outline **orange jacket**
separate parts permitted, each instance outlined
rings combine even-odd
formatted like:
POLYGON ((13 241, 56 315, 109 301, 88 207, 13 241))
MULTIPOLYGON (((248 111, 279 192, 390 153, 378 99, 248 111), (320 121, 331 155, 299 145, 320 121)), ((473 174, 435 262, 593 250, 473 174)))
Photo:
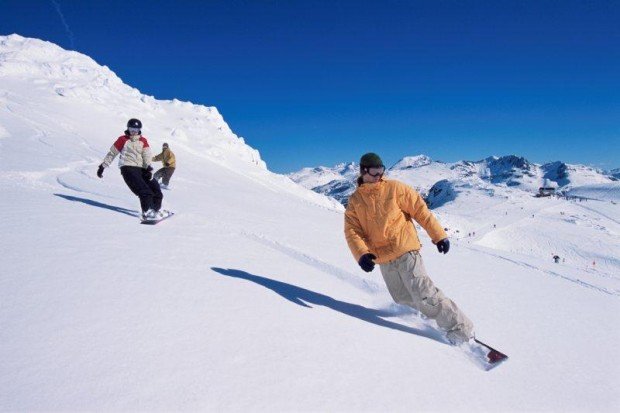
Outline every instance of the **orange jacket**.
POLYGON ((447 237, 446 233, 429 209, 419 193, 407 185, 398 181, 382 180, 376 183, 369 183, 363 184, 350 196, 345 214, 345 236, 350 249, 356 261, 364 254, 371 253, 378 257, 375 262, 380 264, 389 262, 412 250, 419 250, 421 246, 412 218, 423 227, 435 243, 447 237))

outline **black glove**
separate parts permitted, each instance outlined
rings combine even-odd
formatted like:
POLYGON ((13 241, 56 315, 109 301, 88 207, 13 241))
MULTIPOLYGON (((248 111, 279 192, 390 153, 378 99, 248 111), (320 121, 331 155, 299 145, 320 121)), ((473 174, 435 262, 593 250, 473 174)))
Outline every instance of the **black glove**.
POLYGON ((437 248, 440 253, 444 253, 444 254, 448 253, 448 252, 450 248, 450 243, 448 239, 449 238, 445 238, 436 243, 437 248))
POLYGON ((164 166, 169 167, 170 165, 167 161, 166 163, 165 161, 164 166))
POLYGON ((100 164, 97 171, 97 175, 99 178, 103 178, 104 165, 100 164))
POLYGON ((377 258, 374 254, 369 253, 362 255, 359 260, 358 263, 362 269, 366 272, 370 272, 374 269, 375 265, 374 261, 373 260, 377 258))
POLYGON ((151 181, 153 176, 152 172, 153 170, 152 166, 150 164, 143 172, 143 178, 147 181, 151 181))

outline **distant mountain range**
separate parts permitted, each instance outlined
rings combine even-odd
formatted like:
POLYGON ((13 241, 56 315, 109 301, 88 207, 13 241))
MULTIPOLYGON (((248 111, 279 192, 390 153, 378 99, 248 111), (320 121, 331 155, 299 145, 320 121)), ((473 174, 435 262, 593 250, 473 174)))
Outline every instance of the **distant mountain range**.
MULTIPOLYGON (((493 156, 477 161, 462 161, 451 163, 435 161, 424 155, 404 157, 386 171, 386 177, 400 180, 413 186, 423 195, 431 206, 438 206, 456 198, 459 188, 471 188, 493 193, 505 189, 511 189, 534 193, 542 186, 551 186, 560 191, 566 191, 584 185, 603 184, 620 180, 620 169, 605 171, 582 165, 569 164, 559 161, 548 163, 541 165, 530 162, 526 158, 512 155, 498 157, 493 156)), ((294 181, 314 191, 334 198, 346 206, 348 198, 356 188, 356 179, 359 173, 359 165, 355 162, 339 164, 331 168, 327 167, 306 168, 288 175, 294 181)))

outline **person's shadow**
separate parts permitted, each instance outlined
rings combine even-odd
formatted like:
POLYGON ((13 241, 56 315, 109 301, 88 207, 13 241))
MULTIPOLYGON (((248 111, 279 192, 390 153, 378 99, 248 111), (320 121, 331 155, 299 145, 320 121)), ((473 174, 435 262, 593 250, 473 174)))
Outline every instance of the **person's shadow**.
POLYGON ((89 205, 101 208, 110 210, 132 216, 133 217, 139 217, 140 215, 139 211, 133 210, 128 209, 117 206, 107 204, 96 201, 90 199, 61 194, 55 193, 54 195, 61 198, 71 201, 76 202, 80 202, 89 205))
POLYGON ((395 314, 384 310, 372 309, 356 304, 349 303, 337 300, 328 296, 286 283, 253 274, 240 270, 211 267, 212 270, 218 273, 229 277, 241 279, 253 282, 269 289, 291 302, 304 307, 312 308, 311 304, 320 305, 364 321, 383 327, 389 328, 411 334, 428 338, 444 344, 449 344, 447 340, 436 330, 430 327, 423 329, 424 330, 386 320, 382 317, 393 317, 395 314))

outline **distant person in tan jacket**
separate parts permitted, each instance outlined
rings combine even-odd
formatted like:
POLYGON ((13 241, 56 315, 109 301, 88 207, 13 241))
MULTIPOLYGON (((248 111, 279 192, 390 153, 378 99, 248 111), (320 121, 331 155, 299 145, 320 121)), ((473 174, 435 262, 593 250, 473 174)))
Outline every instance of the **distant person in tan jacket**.
POLYGON ((421 245, 412 219, 422 226, 429 235, 440 253, 446 254, 449 250, 450 244, 447 235, 422 198, 414 189, 398 181, 383 179, 385 168, 379 156, 373 153, 367 153, 360 159, 360 175, 356 191, 350 196, 345 214, 345 236, 353 256, 364 271, 370 272, 374 269, 375 263, 379 264, 386 285, 395 302, 414 308, 430 319, 434 319, 445 332, 449 341, 456 346, 473 339, 473 324, 454 303, 437 288, 427 274, 419 251, 421 245))
POLYGON ((169 189, 170 180, 175 170, 176 166, 176 161, 174 153, 169 149, 168 143, 164 143, 162 146, 162 152, 156 156, 151 160, 156 161, 163 161, 163 167, 156 171, 154 175, 154 179, 158 181, 161 179, 162 188, 169 189))

